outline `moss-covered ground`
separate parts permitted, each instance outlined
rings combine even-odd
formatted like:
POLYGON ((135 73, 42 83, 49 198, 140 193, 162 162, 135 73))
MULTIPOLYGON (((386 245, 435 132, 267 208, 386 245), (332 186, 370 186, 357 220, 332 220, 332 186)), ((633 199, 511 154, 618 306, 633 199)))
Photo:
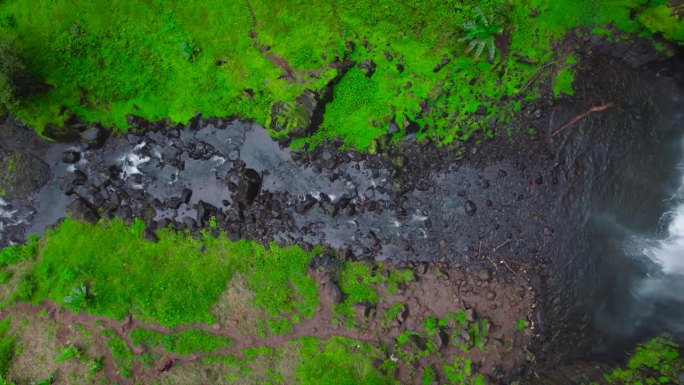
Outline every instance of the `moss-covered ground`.
POLYGON ((321 90, 337 73, 331 62, 349 60, 359 63, 345 74, 334 88, 334 100, 327 106, 320 130, 310 139, 315 143, 327 137, 341 137, 347 145, 373 151, 373 140, 387 133, 393 122, 397 124, 395 139, 418 128, 418 136, 445 143, 468 138, 476 131, 492 136, 496 130, 507 132, 523 101, 547 96, 545 89, 557 97, 572 94, 573 68, 578 64, 573 45, 559 44, 576 27, 620 40, 657 33, 678 43, 684 39, 684 26, 664 0, 593 1, 589 0, 449 0, 410 2, 356 0, 311 2, 254 0, 221 2, 205 1, 156 1, 146 2, 6 0, 0 4, 0 37, 11 40, 28 73, 50 86, 48 90, 16 101, 9 107, 14 114, 41 131, 49 124, 61 124, 73 117, 84 122, 97 121, 123 132, 130 127, 126 117, 129 113, 151 120, 169 119, 176 122, 186 122, 199 111, 205 116, 240 116, 268 125, 270 108, 274 102, 292 103, 304 89, 321 90), (552 88, 538 87, 546 81, 552 88))

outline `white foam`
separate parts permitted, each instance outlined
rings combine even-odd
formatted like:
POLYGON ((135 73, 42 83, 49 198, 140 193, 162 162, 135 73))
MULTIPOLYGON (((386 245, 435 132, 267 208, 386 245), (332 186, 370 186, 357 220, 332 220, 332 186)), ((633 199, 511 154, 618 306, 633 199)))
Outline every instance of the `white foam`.
POLYGON ((143 156, 133 153, 129 153, 120 159, 121 164, 122 162, 123 178, 125 181, 129 176, 137 174, 142 174, 138 167, 139 166, 150 161, 150 157, 143 156))
POLYGON ((671 217, 667 232, 667 237, 663 240, 658 241, 654 246, 647 246, 644 251, 647 257, 659 266, 664 274, 671 275, 680 275, 684 276, 684 203, 680 203, 673 212, 666 214, 671 217))
POLYGON ((422 215, 417 211, 416 213, 412 215, 412 220, 414 221, 418 221, 422 222, 426 221, 429 217, 424 215, 422 215))

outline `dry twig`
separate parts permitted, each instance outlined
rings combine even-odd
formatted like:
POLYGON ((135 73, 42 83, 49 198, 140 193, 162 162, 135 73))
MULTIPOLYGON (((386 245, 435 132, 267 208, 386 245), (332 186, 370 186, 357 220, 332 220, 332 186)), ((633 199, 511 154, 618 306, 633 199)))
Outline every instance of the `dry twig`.
POLYGON ((612 101, 603 105, 591 107, 586 111, 576 116, 571 119, 566 123, 551 133, 550 137, 552 138, 556 136, 569 127, 573 125, 589 115, 593 113, 605 111, 606 110, 615 107, 615 105, 612 101))

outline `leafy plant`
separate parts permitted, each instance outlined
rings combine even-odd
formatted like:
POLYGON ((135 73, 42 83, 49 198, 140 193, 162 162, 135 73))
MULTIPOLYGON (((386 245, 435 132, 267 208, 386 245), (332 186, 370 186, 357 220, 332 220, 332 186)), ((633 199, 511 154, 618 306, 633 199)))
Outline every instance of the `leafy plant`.
POLYGON ((462 26, 467 35, 458 40, 462 42, 469 41, 466 53, 473 51, 475 59, 479 58, 486 47, 489 61, 494 59, 496 47, 495 42, 495 36, 503 32, 503 26, 492 23, 484 14, 479 6, 475 8, 475 19, 468 21, 462 26))
POLYGON ((523 318, 522 318, 518 320, 515 325, 514 328, 516 331, 520 331, 525 329, 527 325, 527 321, 523 318))
POLYGON ((194 62, 196 55, 200 53, 201 49, 195 45, 192 41, 188 41, 190 42, 185 42, 181 43, 181 53, 184 59, 191 62, 194 62))
POLYGON ((89 368, 89 372, 90 374, 94 374, 99 372, 103 369, 104 362, 103 358, 99 357, 101 358, 90 360, 88 363, 89 368))
POLYGON ((452 365, 444 365, 444 372, 449 384, 458 385, 482 385, 486 384, 486 378, 481 374, 474 374, 474 368, 471 359, 455 356, 452 365))
POLYGON ((93 295, 89 290, 86 285, 80 285, 82 286, 72 288, 71 294, 64 297, 64 302, 73 306, 78 309, 84 309, 88 304, 91 300, 93 295))
POLYGON ((73 346, 68 346, 70 347, 63 348, 59 356, 55 358, 55 362, 60 363, 60 362, 64 362, 70 360, 74 358, 80 358, 81 354, 80 350, 77 347, 73 346))

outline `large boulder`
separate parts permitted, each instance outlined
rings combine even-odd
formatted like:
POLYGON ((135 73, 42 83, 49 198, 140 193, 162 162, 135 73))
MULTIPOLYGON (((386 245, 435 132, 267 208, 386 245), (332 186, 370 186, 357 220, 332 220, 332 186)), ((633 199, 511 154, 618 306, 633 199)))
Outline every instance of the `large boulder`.
POLYGON ((81 138, 81 142, 84 147, 90 149, 98 149, 102 147, 110 134, 110 130, 95 124, 91 125, 80 134, 81 138))
POLYGON ((242 173, 235 193, 233 199, 243 208, 251 205, 256 198, 261 188, 261 175, 255 170, 247 167, 242 173))
POLYGON ((82 198, 78 198, 71 202, 66 208, 67 213, 74 219, 82 221, 91 223, 95 223, 99 220, 99 216, 95 208, 88 202, 82 198))
POLYGON ((316 112, 321 110, 321 98, 319 93, 307 89, 299 96, 298 96, 293 104, 289 103, 281 102, 274 103, 271 110, 270 123, 269 128, 273 131, 286 134, 291 138, 305 137, 311 134, 316 128, 320 121, 316 119, 316 112))
POLYGON ((18 198, 25 198, 30 193, 40 188, 49 180, 50 174, 49 166, 44 162, 32 154, 18 151, 14 151, 3 154, 0 154, 0 195, 11 199, 18 198))
POLYGON ((54 141, 59 142, 63 142, 67 143, 80 141, 81 137, 81 131, 78 126, 64 125, 59 126, 54 124, 48 124, 41 133, 44 136, 54 141))

